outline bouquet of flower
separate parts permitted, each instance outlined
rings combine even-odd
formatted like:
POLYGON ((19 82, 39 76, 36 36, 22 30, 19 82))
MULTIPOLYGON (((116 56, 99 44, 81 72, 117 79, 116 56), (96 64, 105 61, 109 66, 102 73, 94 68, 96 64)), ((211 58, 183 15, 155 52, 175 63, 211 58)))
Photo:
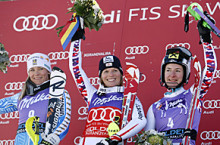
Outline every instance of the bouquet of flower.
POLYGON ((7 73, 7 67, 10 63, 8 54, 7 50, 6 52, 4 46, 1 42, 0 45, 0 69, 3 73, 7 73))
POLYGON ((73 7, 69 8, 69 12, 77 13, 75 14, 83 18, 85 28, 86 27, 88 27, 91 31, 91 29, 95 29, 97 31, 99 30, 104 22, 104 17, 103 12, 96 1, 94 0, 76 0, 74 3, 73 7))
POLYGON ((134 138, 135 144, 136 145, 172 145, 172 141, 166 137, 165 137, 164 133, 158 133, 157 131, 153 130, 147 130, 149 131, 144 131, 139 134, 136 134, 138 135, 134 138))

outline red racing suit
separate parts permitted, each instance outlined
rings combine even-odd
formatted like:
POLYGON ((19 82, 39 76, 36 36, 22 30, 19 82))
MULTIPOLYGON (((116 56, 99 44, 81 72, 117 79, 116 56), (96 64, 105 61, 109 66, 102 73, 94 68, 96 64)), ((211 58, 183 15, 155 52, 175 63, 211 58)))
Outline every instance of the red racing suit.
MULTIPOLYGON (((108 125, 113 121, 115 116, 121 116, 122 112, 122 104, 124 95, 121 87, 117 87, 105 88, 109 91, 103 95, 97 95, 97 89, 93 86, 91 84, 88 78, 82 68, 82 62, 81 49, 80 51, 81 46, 81 42, 82 41, 78 40, 71 43, 70 53, 69 58, 69 67, 78 89, 86 102, 88 106, 88 115, 84 132, 83 133, 83 137, 80 142, 80 144, 95 145, 102 140, 109 137, 107 130, 108 125)), ((125 127, 120 129, 117 133, 123 140, 127 139, 133 136, 143 129, 146 124, 146 118, 144 117, 144 113, 142 105, 138 98, 136 97, 134 105, 132 114, 132 118, 125 127)))

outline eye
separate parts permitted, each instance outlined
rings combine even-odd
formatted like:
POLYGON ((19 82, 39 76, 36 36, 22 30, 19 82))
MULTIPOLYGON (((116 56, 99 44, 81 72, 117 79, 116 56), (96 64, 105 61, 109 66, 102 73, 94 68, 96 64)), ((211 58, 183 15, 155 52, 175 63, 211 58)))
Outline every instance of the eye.
POLYGON ((109 71, 108 70, 104 70, 103 73, 107 74, 109 71))
POLYGON ((169 72, 170 72, 170 69, 167 69, 164 71, 169 72))
POLYGON ((176 72, 181 72, 178 70, 176 70, 176 72))
POLYGON ((34 69, 32 68, 28 71, 34 71, 34 69))
POLYGON ((118 72, 118 69, 115 69, 112 71, 117 72, 118 72))

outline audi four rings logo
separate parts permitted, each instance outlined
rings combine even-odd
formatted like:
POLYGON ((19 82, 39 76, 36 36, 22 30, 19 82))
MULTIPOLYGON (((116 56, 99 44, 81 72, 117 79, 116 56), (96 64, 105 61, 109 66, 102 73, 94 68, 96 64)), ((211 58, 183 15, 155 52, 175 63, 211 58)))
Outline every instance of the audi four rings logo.
POLYGON ((7 91, 9 91, 14 90, 12 91, 17 90, 21 90, 25 82, 10 82, 5 85, 5 90, 7 91))
POLYGON ((190 44, 188 43, 175 43, 173 44, 168 44, 165 48, 166 50, 170 48, 180 46, 184 47, 188 49, 190 49, 190 44))
POLYGON ((77 136, 74 140, 74 144, 77 145, 79 145, 80 141, 82 137, 81 136, 77 136))
POLYGON ((140 84, 141 83, 143 83, 146 79, 146 75, 145 74, 141 74, 140 84))
POLYGON ((81 115, 88 115, 88 107, 82 106, 78 109, 78 114, 81 115))
POLYGON ((90 84, 94 85, 92 86, 99 85, 100 81, 99 82, 99 77, 91 77, 89 78, 90 84))
POLYGON ((14 141, 16 140, 0 140, 0 145, 14 145, 14 141))
POLYGON ((149 49, 149 47, 145 45, 143 46, 130 46, 125 49, 125 54, 130 55, 140 54, 144 54, 148 53, 149 49))
POLYGON ((23 31, 41 30, 46 29, 48 30, 53 28, 57 25, 58 21, 58 19, 56 15, 52 14, 48 14, 48 15, 29 16, 28 17, 22 16, 17 18, 14 22, 13 27, 15 30, 16 31, 20 32, 23 31), (19 27, 18 26, 19 24, 23 25, 19 27), (50 24, 53 23, 52 25, 50 24))
MULTIPOLYGON (((51 60, 60 60, 67 59, 69 58, 68 54, 69 55, 68 51, 63 52, 63 51, 59 52, 50 52, 48 55, 51 60)), ((28 58, 30 55, 31 54, 19 54, 17 55, 12 55, 10 58, 10 62, 13 63, 26 62, 28 58)))
POLYGON ((91 109, 89 112, 88 119, 87 118, 88 123, 92 122, 93 121, 102 121, 100 120, 107 121, 113 121, 115 116, 118 115, 122 114, 121 113, 121 111, 119 110, 113 109, 108 107, 106 108, 91 109))
POLYGON ((12 63, 25 62, 27 61, 27 58, 31 55, 29 54, 20 54, 16 55, 12 55, 10 58, 10 62, 12 63))
POLYGON ((220 131, 216 131, 218 130, 214 131, 203 131, 200 135, 201 139, 204 140, 219 140, 220 138, 220 131))
POLYGON ((214 49, 220 49, 220 45, 218 46, 213 46, 214 49))
POLYGON ((219 109, 220 107, 220 100, 205 100, 203 104, 203 107, 206 109, 213 109, 215 108, 219 109))
POLYGON ((69 54, 68 51, 63 52, 63 51, 59 52, 50 52, 48 55, 51 60, 59 60, 68 59, 69 58, 69 54))
POLYGON ((14 112, 2 114, 0 114, 0 119, 4 120, 5 119, 18 119, 19 118, 19 114, 18 111, 16 111, 14 112))
POLYGON ((216 70, 215 74, 213 78, 220 78, 220 70, 216 70))

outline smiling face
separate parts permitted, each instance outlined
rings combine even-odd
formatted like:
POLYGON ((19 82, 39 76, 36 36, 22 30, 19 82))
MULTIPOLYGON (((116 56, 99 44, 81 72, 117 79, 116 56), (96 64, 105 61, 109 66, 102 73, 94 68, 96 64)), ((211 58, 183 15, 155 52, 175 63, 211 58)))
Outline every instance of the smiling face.
POLYGON ((48 80, 49 80, 49 71, 46 69, 42 67, 33 67, 31 68, 30 68, 28 73, 31 81, 37 85, 39 85, 48 80))
POLYGON ((167 64, 165 68, 165 81, 168 87, 171 88, 175 88, 182 82, 184 73, 183 67, 181 65, 173 63, 169 63, 171 64, 167 64))
POLYGON ((119 86, 121 85, 121 79, 122 77, 120 71, 116 68, 108 68, 104 70, 103 70, 101 75, 101 79, 106 87, 110 87, 119 86))

